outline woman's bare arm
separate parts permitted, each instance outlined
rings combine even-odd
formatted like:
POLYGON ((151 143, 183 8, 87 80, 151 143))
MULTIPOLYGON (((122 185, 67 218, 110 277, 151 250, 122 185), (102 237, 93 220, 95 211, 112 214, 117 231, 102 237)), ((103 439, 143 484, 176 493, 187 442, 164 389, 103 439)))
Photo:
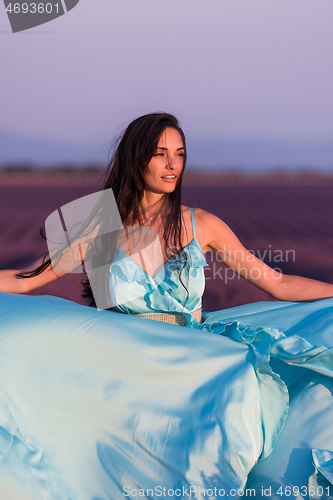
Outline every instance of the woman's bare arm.
POLYGON ((275 270, 257 258, 244 247, 229 227, 217 217, 202 210, 196 209, 195 214, 196 215, 198 236, 203 247, 203 251, 211 251, 229 267, 233 269, 236 273, 243 277, 261 289, 267 292, 279 300, 292 301, 310 301, 333 297, 333 285, 331 284, 297 276, 285 275, 275 270))
POLYGON ((91 242, 98 236, 99 225, 94 222, 91 229, 86 229, 82 237, 72 241, 70 245, 51 259, 51 263, 41 273, 36 276, 30 277, 30 276, 22 278, 16 275, 33 271, 44 263, 43 257, 27 268, 22 270, 4 270, 0 271, 0 292, 16 293, 20 294, 29 292, 43 286, 76 270, 89 256, 89 252, 92 246, 91 242))
POLYGON ((303 277, 291 275, 282 275, 282 279, 280 285, 279 296, 274 296, 281 300, 300 302, 305 301, 313 301, 333 297, 333 285, 331 284, 303 277))
POLYGON ((26 293, 43 286, 65 275, 66 273, 55 272, 52 265, 48 266, 42 273, 38 275, 33 277, 24 278, 20 278, 16 275, 18 274, 27 272, 39 266, 37 262, 36 265, 23 270, 0 270, 0 291, 4 292, 21 294, 26 293))
MULTIPOLYGON (((70 273, 77 269, 87 257, 90 246, 88 241, 74 241, 71 245, 61 252, 59 255, 52 258, 50 263, 39 275, 31 277, 29 276, 23 278, 16 275, 27 273, 35 270, 45 262, 43 257, 27 268, 22 270, 4 270, 0 271, 0 292, 16 293, 21 294, 30 292, 70 273)), ((90 233, 94 236, 93 232, 90 233)))

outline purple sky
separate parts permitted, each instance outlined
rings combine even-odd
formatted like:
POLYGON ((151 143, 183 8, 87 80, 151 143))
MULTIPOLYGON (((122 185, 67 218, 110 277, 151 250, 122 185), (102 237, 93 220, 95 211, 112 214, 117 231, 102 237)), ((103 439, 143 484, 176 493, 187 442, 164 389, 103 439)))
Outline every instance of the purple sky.
POLYGON ((333 4, 331 0, 151 0, 80 0, 79 4, 67 14, 49 23, 25 32, 12 34, 4 6, 0 3, 0 59, 1 65, 0 132, 25 138, 88 146, 107 145, 114 135, 125 123, 141 114, 162 109, 177 115, 190 141, 246 140, 324 141, 333 143, 333 50, 333 4))

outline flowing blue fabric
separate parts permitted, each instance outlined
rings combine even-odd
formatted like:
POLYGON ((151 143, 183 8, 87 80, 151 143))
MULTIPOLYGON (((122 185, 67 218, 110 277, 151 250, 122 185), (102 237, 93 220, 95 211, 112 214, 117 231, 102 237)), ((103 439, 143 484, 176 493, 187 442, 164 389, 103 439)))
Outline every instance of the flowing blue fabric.
POLYGON ((333 498, 333 457, 333 378, 333 299, 307 303, 261 302, 206 314, 201 325, 190 313, 200 308, 204 282, 203 268, 206 263, 196 238, 194 225, 193 239, 187 247, 188 264, 183 273, 188 294, 179 279, 177 256, 168 262, 163 271, 164 278, 150 276, 132 259, 119 251, 111 267, 110 282, 111 292, 121 303, 117 311, 100 311, 57 298, 45 296, 35 297, 0 293, 0 500, 118 500, 126 498, 219 498, 248 496, 278 498, 333 498), (188 320, 185 327, 139 318, 135 314, 153 314, 163 312, 183 312, 188 320))

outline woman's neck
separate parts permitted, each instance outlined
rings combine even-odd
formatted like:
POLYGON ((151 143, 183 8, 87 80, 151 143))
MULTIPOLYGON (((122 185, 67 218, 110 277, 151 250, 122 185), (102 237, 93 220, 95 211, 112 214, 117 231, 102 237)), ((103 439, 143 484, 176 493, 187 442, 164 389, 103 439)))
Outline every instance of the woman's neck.
POLYGON ((156 221, 160 217, 165 216, 169 211, 169 196, 166 194, 159 194, 145 191, 143 197, 140 202, 139 207, 140 214, 143 220, 148 221, 156 221))

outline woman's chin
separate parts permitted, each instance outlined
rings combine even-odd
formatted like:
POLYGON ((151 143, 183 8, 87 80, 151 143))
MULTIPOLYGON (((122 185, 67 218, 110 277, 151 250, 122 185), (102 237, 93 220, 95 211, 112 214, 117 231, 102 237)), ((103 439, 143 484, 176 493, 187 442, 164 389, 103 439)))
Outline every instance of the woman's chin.
POLYGON ((153 193, 162 195, 164 194, 168 194, 172 193, 175 189, 176 187, 176 183, 165 183, 165 184, 152 187, 146 187, 145 191, 149 192, 149 191, 153 193))

